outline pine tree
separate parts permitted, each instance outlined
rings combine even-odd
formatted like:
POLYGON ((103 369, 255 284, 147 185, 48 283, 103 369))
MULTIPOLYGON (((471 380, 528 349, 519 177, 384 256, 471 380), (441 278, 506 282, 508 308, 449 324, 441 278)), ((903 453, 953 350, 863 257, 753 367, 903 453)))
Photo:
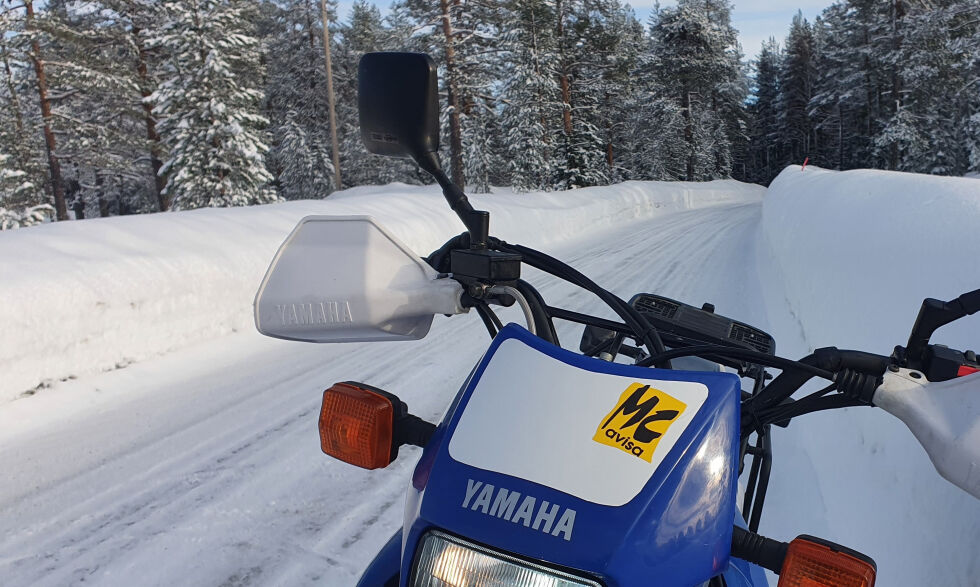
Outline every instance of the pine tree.
POLYGON ((258 42, 248 23, 252 5, 246 0, 168 0, 162 7, 167 19, 150 41, 151 46, 166 51, 169 57, 168 71, 160 87, 150 98, 154 105, 154 114, 162 118, 158 130, 170 154, 161 172, 169 173, 166 191, 177 209, 211 206, 240 206, 274 201, 277 197, 268 184, 274 178, 266 171, 264 157, 267 150, 263 129, 268 120, 257 112, 263 93, 258 90, 262 69, 259 58, 258 42))
POLYGON ((783 60, 781 48, 775 38, 771 38, 763 45, 755 66, 755 76, 754 101, 749 108, 751 120, 750 158, 749 166, 752 170, 747 180, 767 185, 782 170, 782 150, 779 144, 778 114, 779 110, 778 98, 780 93, 779 78, 779 68, 783 60))
MULTIPOLYGON (((32 100, 39 112, 38 124, 34 127, 40 132, 46 160, 47 173, 46 184, 50 187, 51 201, 55 207, 57 220, 68 220, 62 164, 57 151, 57 143, 52 123, 52 104, 47 77, 47 65, 44 56, 50 45, 50 39, 38 25, 39 18, 33 0, 26 0, 18 4, 5 0, 0 5, 3 16, 3 29, 0 33, 4 36, 5 69, 12 61, 28 64, 34 75, 25 76, 27 86, 31 87, 32 100)), ((8 80, 13 79, 11 71, 5 71, 8 80)), ((22 129, 27 130, 27 125, 22 125, 22 129)), ((15 111, 15 119, 20 114, 15 111)), ((10 95, 16 95, 16 89, 10 95)))
POLYGON ((743 110, 747 86, 740 62, 741 54, 737 42, 737 33, 730 23, 730 6, 727 0, 681 0, 676 7, 661 9, 651 15, 651 32, 655 71, 668 95, 679 105, 685 121, 684 138, 686 145, 684 178, 690 181, 726 177, 731 174, 733 145, 743 140, 745 124, 743 110))
POLYGON ((779 75, 778 112, 779 135, 786 145, 786 158, 782 161, 780 166, 791 163, 801 164, 806 158, 811 156, 816 146, 813 124, 810 117, 810 103, 814 93, 816 77, 815 42, 811 25, 802 17, 802 12, 798 12, 794 17, 787 40, 779 75))
MULTIPOLYGON (((962 124, 966 136, 964 145, 968 153, 968 171, 980 175, 980 20, 974 18, 971 25, 965 26, 962 35, 953 41, 953 49, 962 57, 957 66, 964 83, 964 88, 970 88, 962 93, 966 105, 960 120, 966 119, 962 124)), ((980 0, 958 0, 952 3, 951 10, 963 15, 976 15, 980 10, 980 0)))
POLYGON ((86 216, 86 203, 100 216, 160 209, 152 162, 155 149, 146 135, 147 114, 140 100, 146 93, 139 71, 138 39, 134 39, 135 20, 147 20, 146 7, 126 0, 104 0, 93 4, 91 10, 78 10, 75 3, 62 0, 52 0, 38 20, 38 26, 50 40, 47 50, 47 80, 52 98, 50 123, 58 137, 58 158, 63 164, 66 193, 78 219, 86 216))
POLYGON ((938 3, 930 6, 912 5, 907 13, 902 12, 901 35, 886 58, 896 71, 893 87, 901 90, 900 96, 894 98, 894 112, 886 119, 882 129, 873 139, 878 159, 888 162, 888 167, 902 170, 961 176, 970 167, 969 142, 970 125, 968 118, 971 93, 961 90, 970 86, 962 64, 970 58, 962 52, 963 42, 977 26, 976 13, 967 15, 953 3, 938 3))

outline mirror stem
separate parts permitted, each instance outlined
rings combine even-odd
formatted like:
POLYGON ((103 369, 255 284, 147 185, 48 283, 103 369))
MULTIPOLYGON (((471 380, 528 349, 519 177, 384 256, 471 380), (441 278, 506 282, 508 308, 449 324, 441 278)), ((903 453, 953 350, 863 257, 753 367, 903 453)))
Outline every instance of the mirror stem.
POLYGON ((442 169, 437 154, 433 152, 427 152, 413 157, 420 167, 434 177, 441 187, 446 200, 467 228, 471 238, 470 249, 486 249, 489 236, 489 213, 485 211, 480 211, 473 208, 464 192, 452 182, 442 169))

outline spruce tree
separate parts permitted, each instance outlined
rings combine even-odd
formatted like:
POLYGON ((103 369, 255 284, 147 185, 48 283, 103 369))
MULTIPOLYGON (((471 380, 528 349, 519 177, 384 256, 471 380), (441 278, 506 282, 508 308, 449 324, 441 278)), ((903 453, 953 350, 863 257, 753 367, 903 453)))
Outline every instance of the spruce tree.
POLYGON ((275 178, 279 195, 287 200, 323 198, 336 188, 330 143, 326 75, 324 62, 323 37, 318 0, 289 0, 282 5, 271 5, 267 32, 263 31, 268 39, 266 60, 268 73, 265 86, 265 101, 270 122, 271 147, 267 159, 269 170, 275 178))
POLYGON ((247 0, 168 0, 162 6, 166 20, 150 40, 150 45, 168 53, 167 70, 159 89, 151 96, 155 114, 161 118, 159 128, 162 139, 170 153, 162 170, 168 177, 166 192, 178 209, 212 206, 240 206, 274 201, 277 197, 269 185, 273 178, 265 168, 266 145, 263 130, 268 120, 259 113, 262 66, 259 57, 259 44, 249 23, 254 6, 247 0))
POLYGON ((778 123, 779 106, 778 101, 780 91, 779 78, 779 71, 782 60, 782 52, 778 43, 773 37, 762 45, 761 53, 755 63, 754 100, 749 107, 751 122, 751 141, 749 166, 752 170, 747 180, 767 185, 782 169, 782 154, 778 123))
POLYGON ((507 50, 501 128, 505 139, 507 164, 510 174, 510 183, 517 191, 549 190, 554 188, 556 145, 562 112, 556 69, 556 43, 551 25, 554 19, 554 3, 549 0, 530 0, 509 3, 509 25, 502 36, 507 50))
POLYGON ((802 164, 805 159, 811 156, 816 145, 813 124, 810 117, 810 103, 814 94, 816 75, 815 40, 811 26, 799 11, 794 17, 786 42, 779 77, 778 112, 779 136, 786 146, 785 159, 780 162, 781 166, 789 163, 802 164))

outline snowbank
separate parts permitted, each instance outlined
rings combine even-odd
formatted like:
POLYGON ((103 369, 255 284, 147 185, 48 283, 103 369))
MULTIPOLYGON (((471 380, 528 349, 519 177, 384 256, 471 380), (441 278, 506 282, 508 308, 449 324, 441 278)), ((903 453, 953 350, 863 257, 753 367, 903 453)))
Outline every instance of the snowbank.
MULTIPOLYGON (((812 345, 864 349, 889 354, 893 345, 905 343, 923 297, 947 300, 980 287, 980 182, 970 179, 870 170, 835 172, 818 168, 790 166, 772 182, 763 204, 763 232, 788 300, 812 345)), ((962 349, 980 346, 978 323, 967 319, 938 331, 936 339, 962 349)))
MULTIPOLYGON (((789 313, 771 316, 771 332, 782 345, 781 355, 800 355, 820 346, 836 346, 889 354, 895 344, 905 344, 923 297, 947 300, 980 287, 980 182, 975 180, 867 170, 837 172, 792 166, 783 171, 772 183, 763 204, 762 229, 759 268, 765 293, 785 295, 785 299, 767 299, 769 311, 789 305, 789 313)), ((905 425, 882 410, 855 408, 800 417, 787 430, 773 429, 774 465, 761 532, 785 539, 804 531, 862 550, 877 560, 881 585, 975 585, 980 568, 976 545, 980 543, 980 502, 942 479, 905 425)), ((980 318, 979 314, 938 330, 932 341, 961 349, 980 348, 980 318)))
MULTIPOLYGON (((255 290, 280 243, 301 217, 311 214, 371 214, 423 255, 463 229, 435 188, 397 185, 382 187, 359 187, 332 195, 328 200, 294 202, 241 209, 215 209, 57 223, 0 233, 0 322, 4 330, 0 345, 0 404, 51 380, 108 370, 237 330, 252 328, 251 305, 255 290)), ((472 198, 475 205, 491 211, 491 233, 504 239, 540 247, 631 221, 671 211, 760 200, 763 189, 729 180, 703 184, 642 182, 548 194, 515 194, 507 190, 472 198)))

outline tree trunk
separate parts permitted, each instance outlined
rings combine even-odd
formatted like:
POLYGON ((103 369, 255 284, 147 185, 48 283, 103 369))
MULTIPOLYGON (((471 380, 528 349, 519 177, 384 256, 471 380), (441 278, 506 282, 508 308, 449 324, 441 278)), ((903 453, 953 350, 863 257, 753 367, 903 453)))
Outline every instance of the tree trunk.
POLYGON ((132 30, 133 39, 137 50, 137 58, 136 67, 140 85, 141 102, 144 114, 144 119, 146 130, 146 137, 149 144, 150 154, 150 162, 154 177, 154 192, 157 199, 159 211, 167 211, 170 207, 170 199, 163 193, 166 183, 165 178, 161 176, 160 171, 162 167, 162 156, 160 142, 160 138, 155 126, 155 120, 152 114, 152 107, 146 100, 151 94, 149 89, 151 85, 148 73, 145 47, 140 35, 141 28, 134 26, 132 30))
MULTIPOLYGON (((892 47, 896 52, 901 48, 902 40, 900 33, 900 21, 905 17, 905 8, 902 0, 894 0, 893 9, 893 38, 892 47)), ((892 70, 892 99, 895 106, 894 111, 896 117, 901 108, 902 81, 897 69, 892 70)), ((897 143, 893 141, 890 146, 889 157, 889 169, 894 170, 898 170, 899 156, 899 152, 897 143)))
POLYGON ((101 173, 96 172, 95 178, 96 190, 96 198, 98 205, 100 217, 105 218, 110 216, 108 205, 108 202, 105 198, 104 179, 101 173))
MULTIPOLYGON (((308 42, 310 49, 310 54, 309 67, 311 72, 315 70, 315 59, 314 55, 315 51, 315 32, 314 25, 309 3, 304 3, 308 42)), ((314 75, 309 75, 308 78, 309 88, 314 91, 316 87, 316 79, 314 75)))
MULTIPOLYGON (((56 150, 55 137, 51 125, 52 115, 46 80, 44 64, 41 54, 40 43, 35 37, 31 42, 32 60, 36 75, 38 92, 43 122, 43 129, 51 177, 52 191, 55 203, 56 217, 59 221, 68 220, 63 181, 60 164, 55 154, 56 150)), ((34 17, 33 0, 25 0, 27 31, 34 31, 34 17)))
POLYGON ((442 12, 442 23, 446 44, 447 89, 450 127, 450 151, 453 182, 462 190, 465 186, 465 177, 463 167, 463 152, 461 134, 461 127, 458 103, 457 78, 452 29, 450 22, 448 0, 440 0, 440 5, 442 12))
POLYGON ((685 139, 688 145, 688 155, 686 167, 686 181, 694 181, 694 170, 695 152, 693 134, 693 119, 691 109, 691 105, 690 92, 685 90, 682 94, 682 109, 684 113, 685 121, 685 139))
POLYGON ((337 134, 337 128, 334 93, 333 86, 330 42, 329 23, 326 5, 326 0, 321 0, 321 16, 323 29, 327 92, 332 152, 332 158, 335 174, 335 186, 337 190, 342 189, 341 172, 339 157, 339 148, 337 134))
POLYGON ((556 5, 557 24, 556 31, 556 36, 559 47, 560 58, 559 84, 560 84, 563 107, 563 123, 565 134, 570 137, 572 133, 571 102, 569 77, 566 68, 566 64, 564 52, 564 26, 561 0, 557 0, 556 5))
POLYGON ((838 170, 844 170, 844 152, 843 129, 843 110, 841 105, 840 98, 838 98, 837 106, 838 108, 838 139, 839 143, 838 148, 838 170))

